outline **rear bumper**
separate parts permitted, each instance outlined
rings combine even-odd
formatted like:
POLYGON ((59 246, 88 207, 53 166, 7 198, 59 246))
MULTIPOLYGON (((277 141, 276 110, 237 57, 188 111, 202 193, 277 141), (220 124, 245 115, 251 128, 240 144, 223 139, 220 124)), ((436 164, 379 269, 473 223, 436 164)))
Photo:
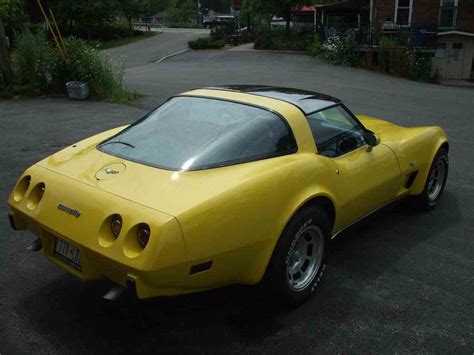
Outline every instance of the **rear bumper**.
POLYGON ((188 293, 194 290, 187 290, 187 270, 184 238, 178 221, 172 216, 105 191, 97 187, 74 180, 34 165, 22 176, 31 175, 29 187, 24 191, 18 191, 16 186, 8 201, 10 208, 9 219, 11 227, 16 230, 28 230, 41 239, 44 255, 56 264, 83 280, 108 279, 119 285, 126 286, 128 280, 134 280, 139 298, 188 293), (54 246, 57 238, 68 241, 79 248, 81 259, 81 270, 76 269, 54 255, 54 246), (147 223, 151 230, 150 240, 146 248, 141 247, 137 240, 136 229, 140 223, 147 223), (111 237, 109 217, 119 213, 123 219, 122 230, 117 238, 111 237), (44 194, 36 201, 35 188, 40 184, 46 186, 44 194), (64 204, 80 211, 80 215, 72 215, 60 207, 64 204))
MULTIPOLYGON (((103 279, 107 279, 117 284, 125 287, 136 294, 137 298, 146 298, 159 296, 183 294, 196 291, 194 290, 188 290, 183 287, 185 276, 185 262, 184 260, 166 268, 154 268, 141 269, 135 268, 125 262, 114 260, 67 237, 54 232, 43 226, 33 227, 37 223, 33 221, 27 221, 29 228, 33 226, 32 231, 40 238, 43 246, 43 253, 50 261, 74 275, 83 281, 103 279), (55 255, 55 243, 57 238, 65 240, 75 245, 80 251, 81 269, 77 269, 55 255)), ((14 217, 11 218, 14 225, 14 217)))

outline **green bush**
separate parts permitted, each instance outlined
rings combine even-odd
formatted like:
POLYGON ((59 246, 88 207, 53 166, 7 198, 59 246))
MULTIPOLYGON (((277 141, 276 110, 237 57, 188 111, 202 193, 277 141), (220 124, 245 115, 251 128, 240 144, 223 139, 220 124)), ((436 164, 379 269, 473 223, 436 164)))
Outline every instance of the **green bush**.
POLYGON ((12 54, 12 67, 14 80, 12 90, 15 95, 18 92, 23 92, 27 95, 36 95, 47 92, 50 92, 58 89, 58 74, 62 65, 57 53, 56 49, 52 46, 43 33, 33 34, 35 33, 27 33, 18 35, 15 49, 12 54))
POLYGON ((99 52, 81 39, 70 37, 66 39, 67 56, 69 60, 64 61, 58 49, 51 44, 43 33, 34 34, 28 33, 19 36, 12 57, 12 65, 14 77, 14 84, 4 95, 20 95, 33 96, 42 94, 65 93, 65 83, 72 80, 85 82, 89 84, 91 91, 90 97, 94 99, 125 103, 133 100, 139 97, 137 93, 125 90, 122 85, 123 69, 115 66, 99 52))
POLYGON ((313 39, 310 43, 308 47, 308 53, 313 56, 316 57, 320 57, 322 53, 322 44, 320 38, 321 37, 317 34, 315 35, 314 35, 313 39))
MULTIPOLYGON (((130 30, 127 24, 115 24, 111 25, 107 24, 99 26, 94 28, 91 34, 91 40, 95 41, 104 42, 123 38, 140 36, 144 34, 144 31, 134 30, 130 30)), ((87 39, 88 35, 87 31, 83 28, 80 28, 75 31, 73 31, 73 35, 80 38, 87 39)))
MULTIPOLYGON (((351 37, 343 38, 336 36, 330 38, 325 42, 319 46, 319 50, 317 52, 317 56, 331 63, 336 64, 342 64, 350 66, 360 66, 362 62, 363 57, 363 53, 359 52, 359 44, 351 37)), ((318 46, 313 43, 313 47, 312 51, 315 52, 316 51, 315 46, 318 46)))
POLYGON ((389 37, 381 37, 379 40, 379 44, 377 48, 377 54, 378 60, 377 60, 379 68, 383 70, 388 72, 390 69, 390 60, 391 54, 397 46, 397 42, 389 37))
POLYGON ((343 64, 350 66, 359 66, 362 64, 364 55, 359 49, 359 44, 351 37, 344 38, 342 52, 343 64))
POLYGON ((261 28, 256 32, 254 46, 255 49, 276 50, 306 51, 312 42, 313 37, 312 33, 308 33, 306 29, 302 29, 297 31, 291 31, 284 29, 275 29, 261 28))
MULTIPOLYGON (((393 40, 385 37, 382 37, 379 41, 379 45, 377 49, 377 62, 379 69, 393 75, 419 81, 431 82, 436 80, 432 74, 431 61, 431 57, 428 55, 420 52, 414 48, 406 45, 400 45, 399 42, 393 40)), ((407 42, 404 39, 403 43, 407 42)))
POLYGON ((195 40, 189 41, 188 42, 189 47, 194 50, 209 49, 219 49, 225 46, 224 40, 221 39, 215 40, 209 37, 202 37, 195 40))

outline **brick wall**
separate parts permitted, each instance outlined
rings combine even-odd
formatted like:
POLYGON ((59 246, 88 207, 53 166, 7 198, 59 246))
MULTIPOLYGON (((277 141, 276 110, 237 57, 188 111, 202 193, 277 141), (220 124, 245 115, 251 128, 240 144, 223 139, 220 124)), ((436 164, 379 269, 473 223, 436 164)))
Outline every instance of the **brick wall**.
MULTIPOLYGON (((412 21, 413 24, 438 24, 440 3, 440 0, 413 0, 412 21)), ((459 0, 458 7, 458 13, 456 30, 470 32, 474 32, 474 0, 459 0)), ((395 0, 374 0, 374 25, 377 31, 380 29, 385 21, 395 21, 395 0)))
POLYGON ((373 25, 376 29, 376 31, 380 30, 382 26, 385 21, 394 21, 395 0, 374 0, 373 7, 373 25))
POLYGON ((438 0, 413 0, 412 23, 417 24, 425 24, 423 25, 432 24, 437 24, 438 22, 439 11, 440 1, 438 0))
POLYGON ((474 0, 459 0, 458 9, 458 15, 457 20, 456 29, 460 31, 470 32, 474 32, 474 0))

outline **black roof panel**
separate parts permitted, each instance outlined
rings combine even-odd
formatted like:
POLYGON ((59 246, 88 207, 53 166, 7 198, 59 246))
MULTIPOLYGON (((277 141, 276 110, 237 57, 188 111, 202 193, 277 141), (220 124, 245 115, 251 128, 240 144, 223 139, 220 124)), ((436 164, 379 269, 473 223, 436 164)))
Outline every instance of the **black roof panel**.
POLYGON ((296 106, 306 114, 317 111, 341 102, 340 100, 331 96, 315 92, 298 89, 278 87, 255 85, 228 85, 222 86, 210 87, 206 89, 214 89, 235 91, 257 95, 276 99, 290 103, 296 106))

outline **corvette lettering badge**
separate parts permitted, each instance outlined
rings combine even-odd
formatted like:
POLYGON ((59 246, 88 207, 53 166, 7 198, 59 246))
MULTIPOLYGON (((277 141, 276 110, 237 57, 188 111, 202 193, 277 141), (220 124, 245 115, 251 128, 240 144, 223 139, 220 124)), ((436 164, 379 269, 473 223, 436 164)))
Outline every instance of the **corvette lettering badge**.
POLYGON ((81 213, 77 210, 69 207, 63 204, 59 204, 57 207, 59 210, 67 213, 77 218, 79 218, 81 215, 81 213))

